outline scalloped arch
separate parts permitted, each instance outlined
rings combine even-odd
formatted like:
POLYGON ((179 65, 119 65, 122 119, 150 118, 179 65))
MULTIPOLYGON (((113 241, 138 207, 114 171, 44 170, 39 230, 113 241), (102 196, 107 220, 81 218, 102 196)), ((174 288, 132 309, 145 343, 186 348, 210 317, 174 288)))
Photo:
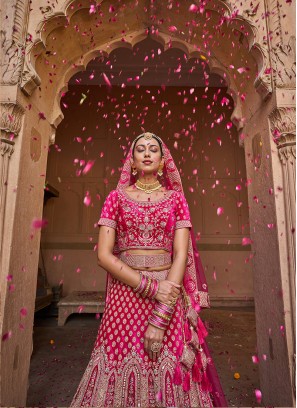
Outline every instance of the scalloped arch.
MULTIPOLYGON (((79 58, 79 64, 69 63, 64 75, 59 82, 57 95, 54 101, 51 120, 50 121, 53 126, 56 127, 60 124, 64 117, 60 106, 61 94, 68 91, 68 83, 72 76, 81 71, 85 71, 89 62, 94 58, 98 56, 108 56, 117 49, 124 48, 131 50, 140 42, 147 38, 144 30, 142 33, 137 32, 131 36, 130 42, 123 42, 116 40, 114 42, 103 45, 97 50, 93 50, 83 55, 83 59, 79 58)), ((239 131, 243 126, 242 121, 242 107, 240 102, 237 97, 238 91, 234 80, 216 58, 210 58, 208 63, 211 73, 217 74, 225 79, 227 84, 227 90, 234 102, 234 109, 231 116, 232 121, 239 131)), ((164 51, 175 48, 183 51, 187 55, 188 59, 195 58, 200 58, 202 53, 191 49, 190 45, 185 44, 182 42, 177 40, 173 43, 168 35, 160 32, 158 36, 152 36, 153 39, 158 42, 164 47, 164 51)))
MULTIPOLYGON (((30 96, 34 90, 42 82, 35 67, 37 56, 46 50, 48 36, 60 27, 68 27, 73 17, 80 18, 80 11, 90 8, 90 0, 68 0, 61 4, 60 9, 46 14, 44 18, 37 24, 34 42, 28 51, 25 58, 25 67, 21 82, 21 88, 26 95, 30 96)), ((248 48, 247 52, 251 53, 257 64, 257 76, 254 81, 254 87, 264 100, 272 93, 271 76, 264 74, 268 64, 267 51, 264 46, 259 43, 259 33, 252 21, 239 14, 234 15, 230 1, 222 0, 210 0, 206 6, 206 10, 217 13, 220 18, 220 24, 226 24, 228 27, 243 33, 248 43, 248 48)), ((237 129, 242 129, 242 120, 243 108, 240 101, 236 84, 225 64, 218 60, 215 47, 208 53, 201 51, 197 52, 197 48, 179 36, 166 33, 159 30, 158 35, 152 30, 151 36, 163 46, 165 51, 172 47, 182 50, 190 59, 198 54, 203 55, 207 58, 211 73, 216 73, 222 76, 227 80, 228 90, 234 101, 235 108, 231 118, 237 129)), ((67 83, 70 77, 80 70, 85 70, 89 61, 99 55, 106 56, 119 47, 124 47, 132 50, 135 45, 147 37, 149 28, 136 31, 126 31, 124 42, 122 38, 96 45, 95 49, 83 53, 81 57, 71 61, 71 68, 66 64, 57 90, 67 90, 67 83)), ((63 118, 59 105, 59 95, 53 102, 53 114, 51 120, 52 126, 57 126, 63 118)), ((105 1, 101 0, 95 4, 100 5, 105 1)))

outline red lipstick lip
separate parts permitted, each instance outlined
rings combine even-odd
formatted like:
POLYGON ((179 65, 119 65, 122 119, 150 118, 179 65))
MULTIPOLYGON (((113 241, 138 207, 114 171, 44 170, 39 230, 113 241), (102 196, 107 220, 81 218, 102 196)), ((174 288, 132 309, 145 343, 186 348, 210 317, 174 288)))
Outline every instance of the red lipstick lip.
POLYGON ((152 161, 148 160, 144 160, 146 161, 143 161, 143 163, 150 163, 151 165, 152 161))

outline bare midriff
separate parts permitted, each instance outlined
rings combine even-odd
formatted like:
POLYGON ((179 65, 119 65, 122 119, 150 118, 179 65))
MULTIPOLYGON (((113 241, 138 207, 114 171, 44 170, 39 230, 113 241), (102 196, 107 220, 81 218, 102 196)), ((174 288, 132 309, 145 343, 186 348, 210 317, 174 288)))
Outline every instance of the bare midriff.
MULTIPOLYGON (((160 254, 169 252, 163 249, 130 249, 123 252, 130 254, 148 255, 155 254, 160 254)), ((170 264, 159 266, 161 267, 144 267, 145 270, 149 271, 153 270, 154 271, 159 271, 170 268, 172 264, 170 262, 170 264)), ((131 268, 139 270, 139 268, 131 268)))

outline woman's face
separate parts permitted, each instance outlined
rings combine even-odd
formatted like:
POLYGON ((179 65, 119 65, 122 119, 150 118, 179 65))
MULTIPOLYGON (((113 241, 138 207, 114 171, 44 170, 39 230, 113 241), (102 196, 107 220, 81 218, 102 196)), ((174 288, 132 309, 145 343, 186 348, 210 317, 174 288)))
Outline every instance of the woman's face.
POLYGON ((158 142, 153 138, 148 140, 143 137, 141 137, 136 143, 134 151, 134 154, 132 162, 132 166, 137 168, 138 175, 147 175, 152 174, 156 176, 161 162, 163 163, 164 159, 161 156, 161 150, 158 142))

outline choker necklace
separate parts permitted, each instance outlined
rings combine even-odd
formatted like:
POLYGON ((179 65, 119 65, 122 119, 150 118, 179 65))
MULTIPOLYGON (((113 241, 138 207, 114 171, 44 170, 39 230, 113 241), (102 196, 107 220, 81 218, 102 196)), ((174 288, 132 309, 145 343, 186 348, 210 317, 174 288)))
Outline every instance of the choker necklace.
POLYGON ((144 191, 148 194, 152 193, 154 191, 159 189, 163 185, 157 180, 156 182, 148 184, 143 183, 138 180, 137 180, 135 184, 135 187, 140 190, 144 191))

